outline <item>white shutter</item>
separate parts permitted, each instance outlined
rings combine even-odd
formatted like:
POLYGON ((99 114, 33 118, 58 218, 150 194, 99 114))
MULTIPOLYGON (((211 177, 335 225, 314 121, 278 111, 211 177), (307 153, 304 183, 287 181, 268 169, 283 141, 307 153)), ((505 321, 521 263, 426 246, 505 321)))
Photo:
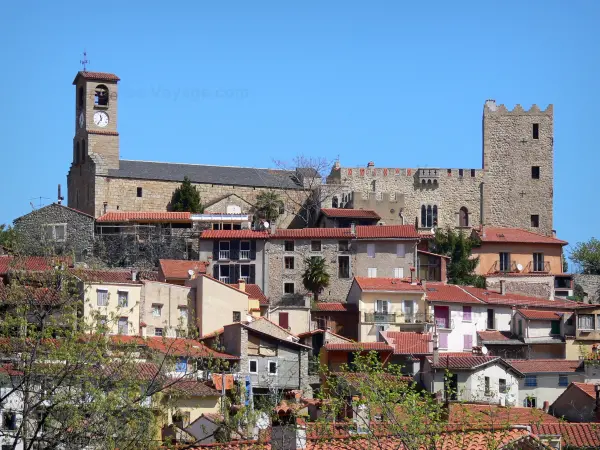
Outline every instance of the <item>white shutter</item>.
POLYGON ((394 278, 404 278, 403 268, 394 268, 394 278))
POLYGON ((397 244, 397 257, 405 257, 405 245, 404 243, 401 243, 397 244))

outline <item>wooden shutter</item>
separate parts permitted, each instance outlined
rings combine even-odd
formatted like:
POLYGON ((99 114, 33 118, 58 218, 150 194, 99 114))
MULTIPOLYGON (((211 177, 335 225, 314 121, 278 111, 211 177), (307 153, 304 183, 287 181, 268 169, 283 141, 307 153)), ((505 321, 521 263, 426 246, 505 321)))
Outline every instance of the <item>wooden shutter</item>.
POLYGON ((251 240, 250 243, 250 258, 251 260, 255 260, 256 258, 256 251, 257 244, 255 240, 251 240))
MULTIPOLYGON (((230 259, 233 260, 237 260, 239 259, 240 241, 238 240, 234 240, 230 241, 230 259)), ((234 281, 237 282, 237 279, 234 281)))
POLYGON ((289 313, 285 312, 280 312, 279 315, 279 326, 287 330, 289 326, 289 313))
POLYGON ((218 281, 219 277, 219 266, 216 264, 214 264, 213 269, 213 278, 217 279, 218 281))
POLYGON ((238 282, 240 278, 240 265, 238 264, 231 264, 230 267, 230 276, 233 277, 229 280, 233 284, 238 283, 238 282))
POLYGON ((213 261, 217 261, 219 258, 219 242, 220 241, 216 240, 214 241, 213 242, 213 261))
POLYGON ((255 277, 255 266, 254 264, 250 264, 249 267, 249 284, 256 284, 255 277))
POLYGON ((260 351, 259 352, 260 346, 260 339, 259 337, 255 335, 249 334, 248 337, 248 355, 259 355, 260 351))

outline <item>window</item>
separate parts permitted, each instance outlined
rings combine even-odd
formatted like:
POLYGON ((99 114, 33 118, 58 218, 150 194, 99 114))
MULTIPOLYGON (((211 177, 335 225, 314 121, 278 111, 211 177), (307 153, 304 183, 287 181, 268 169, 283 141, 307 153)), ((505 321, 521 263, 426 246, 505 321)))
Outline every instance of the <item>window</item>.
POLYGON ((463 306, 463 321, 468 322, 470 322, 472 319, 472 307, 470 306, 463 306))
POLYGON ((155 317, 160 317, 162 313, 162 305, 158 304, 153 304, 152 307, 152 315, 155 317))
POLYGON ((425 228, 429 228, 437 226, 438 210, 437 205, 421 205, 421 227, 425 228))
POLYGON ((269 375, 276 375, 277 373, 277 361, 269 361, 268 365, 269 375))
POLYGON ((389 301, 385 300, 376 300, 376 313, 379 314, 388 314, 389 308, 389 301))
POLYGON ((44 227, 44 233, 46 240, 50 241, 63 242, 66 240, 66 224, 45 224, 44 227))
POLYGON ((583 330, 594 330, 594 315, 590 314, 580 314, 582 315, 578 315, 578 329, 583 330))
POLYGON ((121 307, 128 307, 128 292, 124 291, 118 291, 118 306, 121 307))
POLYGON ((321 241, 311 241, 311 251, 316 252, 320 252, 321 250, 321 241))
POLYGON ((103 315, 97 317, 97 326, 100 331, 101 329, 101 332, 105 332, 106 330, 107 320, 107 316, 103 315))
POLYGON ((371 278, 376 278, 377 276, 377 269, 375 268, 368 268, 368 277, 371 278))
POLYGON ((4 411, 2 414, 2 425, 3 429, 8 430, 16 430, 17 428, 16 417, 16 413, 11 411, 4 411))
POLYGON ((180 318, 187 320, 188 316, 188 308, 186 307, 181 307, 180 306, 179 311, 180 318))
POLYGON ((101 289, 97 290, 97 306, 107 306, 108 302, 108 291, 103 289, 99 290, 101 289))
POLYGON ((251 259, 251 245, 250 241, 241 241, 240 244, 240 250, 239 259, 247 260, 251 259))
POLYGON ((94 105, 97 106, 108 106, 109 94, 108 88, 104 85, 99 85, 95 88, 94 105))
POLYGON ((368 243, 367 246, 367 256, 370 258, 374 258, 375 256, 375 243, 368 243))
POLYGON ((394 275, 393 273, 394 278, 404 278, 403 268, 394 268, 394 275))
POLYGON ((372 192, 376 192, 376 180, 373 180, 371 183, 371 188, 372 192))
POLYGON ((82 162, 85 162, 86 158, 86 152, 87 154, 86 147, 86 141, 84 140, 82 140, 82 144, 81 151, 82 162))
POLYGON ((233 311, 233 322, 240 322, 241 320, 241 312, 239 311, 233 311))
POLYGON ((284 251, 287 252, 293 252, 294 250, 294 241, 284 241, 284 251))
POLYGON ((471 173, 471 177, 475 177, 476 172, 475 169, 471 169, 470 171, 471 173))
MULTIPOLYGON (((78 108, 81 109, 83 108, 84 104, 84 91, 83 87, 79 87, 78 90, 78 97, 77 95, 78 101, 78 108)), ((12 446, 11 447, 12 449, 12 446)))
POLYGON ((158 337, 162 337, 163 335, 163 328, 155 328, 154 331, 154 335, 158 337))
POLYGON ((566 375, 559 375, 558 384, 561 387, 567 387, 569 384, 568 376, 566 375))
POLYGON ((464 174, 464 170, 463 169, 459 169, 459 177, 463 177, 464 174))
POLYGON ((502 272, 506 272, 510 271, 510 265, 511 267, 510 260, 510 253, 504 252, 500 252, 499 255, 499 270, 502 272))
POLYGON ((495 309, 488 309, 487 312, 487 329, 495 329, 494 310, 495 309))
POLYGON ((286 256, 285 258, 284 256, 284 261, 285 269, 293 270, 295 265, 294 264, 294 257, 292 256, 286 256))
POLYGON ((507 386, 506 379, 501 379, 500 377, 499 382, 499 393, 504 394, 508 393, 507 392, 507 386))
POLYGON ((386 331, 386 329, 384 325, 376 325, 375 328, 375 330, 377 338, 377 342, 385 342, 385 340, 382 335, 381 333, 384 331, 386 331))
POLYGON ((528 387, 537 387, 537 376, 535 375, 526 375, 525 380, 525 386, 528 387))
POLYGON ((142 197, 142 193, 143 193, 142 187, 137 187, 137 197, 140 198, 142 197))
POLYGON ((526 397, 523 402, 523 406, 525 407, 536 408, 536 398, 534 397, 526 397))
POLYGON ((490 395, 490 378, 486 376, 485 378, 484 376, 484 389, 485 395, 490 395))
POLYGON ((533 253, 533 271, 537 272, 541 272, 544 271, 544 254, 542 253, 533 253))
POLYGON ((249 360, 249 373, 258 373, 258 364, 257 360, 249 360))
POLYGON ((523 334, 523 322, 524 321, 520 320, 518 322, 518 336, 522 336, 523 334))
POLYGON ((344 240, 338 242, 338 251, 344 251, 344 252, 349 250, 349 241, 345 240, 344 240))
POLYGON ((230 242, 228 241, 219 241, 219 260, 225 260, 230 258, 230 242))
POLYGON ((350 257, 348 256, 339 256, 338 259, 338 277, 344 279, 350 278, 350 257))
POLYGON ((294 294, 295 289, 294 284, 293 282, 285 282, 284 285, 284 294, 294 294))
POLYGON ((226 283, 230 283, 230 266, 226 264, 224 265, 219 265, 219 281, 226 283))
POLYGON ((415 313, 414 301, 410 300, 404 300, 403 303, 403 311, 405 323, 413 323, 414 321, 414 311, 415 313))
POLYGON ((288 329, 289 327, 289 313, 285 312, 280 312, 278 318, 280 328, 281 327, 285 329, 288 329))
POLYGON ((463 345, 464 350, 472 351, 473 347, 473 342, 472 335, 464 335, 463 337, 463 341, 464 347, 463 345))
POLYGON ((531 227, 536 228, 540 227, 539 226, 539 215, 535 214, 537 215, 531 215, 531 227))
POLYGON ((439 348, 443 349, 447 349, 448 347, 448 333, 440 333, 439 336, 439 348))
POLYGON ((338 198, 339 197, 335 196, 333 197, 332 198, 332 208, 338 208, 339 202, 338 198))
POLYGON ((127 335, 128 333, 128 319, 124 317, 118 319, 118 334, 127 335))
POLYGON ((459 211, 459 226, 464 227, 468 227, 469 225, 468 209, 465 207, 461 207, 459 211))
POLYGON ((405 252, 406 254, 405 248, 405 244, 403 243, 398 243, 396 246, 396 256, 401 258, 405 257, 405 252))
POLYGON ((176 361, 176 365, 175 368, 176 372, 181 373, 186 373, 187 371, 188 363, 187 359, 183 357, 179 357, 176 361))
POLYGON ((532 136, 534 140, 540 139, 539 138, 539 125, 538 123, 534 123, 532 127, 532 136))
POLYGON ((539 179, 540 177, 540 167, 538 166, 532 166, 531 171, 532 180, 533 179, 539 179))

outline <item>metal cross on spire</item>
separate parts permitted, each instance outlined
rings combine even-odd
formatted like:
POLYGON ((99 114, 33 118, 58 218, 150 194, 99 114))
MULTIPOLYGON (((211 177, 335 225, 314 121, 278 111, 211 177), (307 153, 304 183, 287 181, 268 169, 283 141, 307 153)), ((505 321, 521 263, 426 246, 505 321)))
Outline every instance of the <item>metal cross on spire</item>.
POLYGON ((83 56, 83 60, 80 60, 81 65, 82 63, 83 68, 83 72, 86 72, 86 65, 91 61, 87 60, 87 54, 84 48, 83 56))

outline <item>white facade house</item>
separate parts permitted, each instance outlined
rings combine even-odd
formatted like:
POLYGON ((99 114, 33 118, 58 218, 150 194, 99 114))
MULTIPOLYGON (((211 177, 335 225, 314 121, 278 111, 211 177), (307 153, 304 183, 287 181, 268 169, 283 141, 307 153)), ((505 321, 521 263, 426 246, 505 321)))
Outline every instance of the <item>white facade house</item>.
POLYGON ((555 358, 564 359, 566 352, 564 335, 569 335, 573 336, 575 332, 573 312, 564 312, 548 310, 520 309, 516 311, 512 325, 512 334, 528 346, 526 359, 534 359, 555 358))

